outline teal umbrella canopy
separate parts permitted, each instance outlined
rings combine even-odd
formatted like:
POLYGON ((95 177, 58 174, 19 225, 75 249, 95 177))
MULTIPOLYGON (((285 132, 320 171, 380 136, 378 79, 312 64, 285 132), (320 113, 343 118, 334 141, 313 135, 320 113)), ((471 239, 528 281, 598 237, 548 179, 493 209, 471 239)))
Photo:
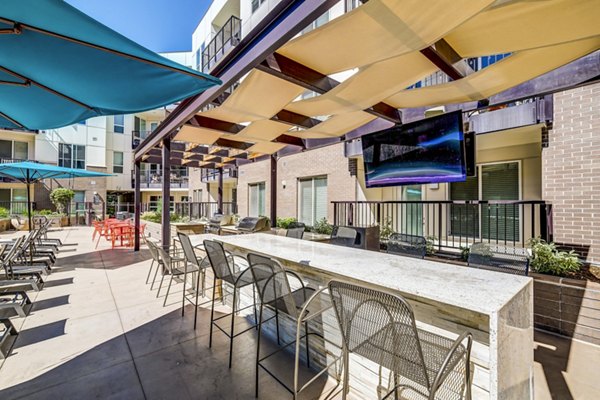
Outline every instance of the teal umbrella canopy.
POLYGON ((165 106, 194 95, 222 82, 218 79, 183 66, 165 58, 143 47, 105 26, 61 0, 1 0, 0 8, 0 128, 51 129, 73 124, 95 116, 136 113, 165 106))
POLYGON ((111 176, 110 174, 79 169, 67 168, 46 164, 25 161, 23 162, 0 164, 0 176, 2 176, 17 180, 27 185, 27 193, 29 229, 32 230, 32 213, 30 193, 30 185, 41 180, 49 178, 60 179, 111 176))
POLYGON ((47 164, 25 161, 23 162, 0 164, 0 176, 11 178, 27 184, 33 183, 48 178, 63 179, 93 177, 112 176, 109 174, 79 169, 66 168, 47 164))

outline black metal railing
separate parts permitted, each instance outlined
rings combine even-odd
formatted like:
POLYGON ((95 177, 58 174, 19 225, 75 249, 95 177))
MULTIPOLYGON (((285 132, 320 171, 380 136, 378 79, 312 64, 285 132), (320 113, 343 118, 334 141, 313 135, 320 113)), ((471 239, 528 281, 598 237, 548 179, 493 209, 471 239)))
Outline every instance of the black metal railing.
MULTIPOLYGON (((0 201, 0 208, 6 209, 9 214, 23 215, 27 215, 28 207, 28 201, 0 201)), ((35 202, 32 202, 32 209, 33 211, 37 210, 35 202)))
POLYGON ((334 206, 334 225, 369 226, 378 225, 394 232, 423 236, 429 239, 438 250, 463 248, 480 241, 520 247, 525 247, 530 238, 541 237, 547 240, 552 240, 552 210, 551 205, 542 200, 522 201, 473 201, 338 201, 332 202, 334 206))
POLYGON ((132 149, 135 150, 140 144, 142 142, 153 132, 151 131, 145 131, 133 130, 132 133, 132 149))
MULTIPOLYGON (((202 182, 217 181, 219 173, 218 169, 207 169, 203 168, 201 171, 201 178, 202 182)), ((223 179, 232 178, 238 178, 238 169, 223 169, 223 179)))
MULTIPOLYGON (((158 189, 162 187, 162 180, 163 182, 162 174, 158 173, 152 173, 149 171, 145 171, 145 173, 142 173, 140 177, 140 182, 141 188, 154 188, 158 189)), ((189 180, 188 176, 180 175, 182 174, 172 173, 170 179, 170 188, 187 188, 189 184, 189 180)), ((134 172, 132 170, 132 176, 134 176, 134 172)))
POLYGON ((217 64, 220 59, 233 47, 240 43, 241 37, 241 19, 234 16, 231 16, 219 31, 218 31, 205 48, 202 53, 202 72, 208 73, 213 66, 217 64))
MULTIPOLYGON (((187 217, 191 219, 210 218, 216 213, 218 212, 218 202, 170 202, 170 211, 178 216, 187 217)), ((161 200, 152 202, 143 203, 141 209, 142 212, 151 211, 161 211, 162 204, 161 200)), ((232 202, 223 202, 223 207, 221 211, 224 214, 237 214, 237 204, 232 202)))

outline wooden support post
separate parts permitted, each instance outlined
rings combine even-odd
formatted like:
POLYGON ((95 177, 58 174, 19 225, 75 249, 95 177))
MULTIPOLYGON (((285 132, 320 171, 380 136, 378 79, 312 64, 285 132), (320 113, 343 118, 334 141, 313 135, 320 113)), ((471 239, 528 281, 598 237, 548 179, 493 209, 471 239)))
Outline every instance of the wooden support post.
POLYGON ((171 141, 169 137, 165 137, 162 142, 162 220, 162 247, 167 251, 169 250, 170 240, 170 174, 170 157, 171 141))

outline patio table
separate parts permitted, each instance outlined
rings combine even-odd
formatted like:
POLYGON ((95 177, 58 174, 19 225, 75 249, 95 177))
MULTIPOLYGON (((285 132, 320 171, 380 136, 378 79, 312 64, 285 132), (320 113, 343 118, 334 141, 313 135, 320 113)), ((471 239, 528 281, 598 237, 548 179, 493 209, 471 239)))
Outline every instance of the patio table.
MULTIPOLYGON (((418 323, 421 327, 454 338, 465 330, 472 331, 475 340, 472 357, 472 365, 474 369, 473 388, 473 398, 510 399, 531 398, 533 358, 533 282, 531 278, 463 267, 443 263, 339 246, 312 241, 300 240, 274 235, 257 233, 246 235, 216 237, 224 246, 235 254, 244 255, 250 252, 270 256, 281 262, 285 267, 298 273, 314 285, 323 286, 333 277, 398 293, 407 299, 413 308, 418 323)), ((377 387, 377 367, 371 366, 373 374, 352 374, 351 381, 359 382, 358 387, 377 387)), ((336 336, 330 325, 323 324, 324 335, 336 336)))

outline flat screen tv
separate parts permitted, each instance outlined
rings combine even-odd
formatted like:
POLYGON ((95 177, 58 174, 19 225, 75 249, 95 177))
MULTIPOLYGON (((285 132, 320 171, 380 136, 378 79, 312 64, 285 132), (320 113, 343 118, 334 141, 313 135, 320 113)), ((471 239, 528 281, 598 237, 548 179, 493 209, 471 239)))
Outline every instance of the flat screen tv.
POLYGON ((462 116, 461 111, 456 111, 373 133, 362 137, 362 143, 366 184, 368 188, 376 187, 466 181, 466 166, 462 116))

